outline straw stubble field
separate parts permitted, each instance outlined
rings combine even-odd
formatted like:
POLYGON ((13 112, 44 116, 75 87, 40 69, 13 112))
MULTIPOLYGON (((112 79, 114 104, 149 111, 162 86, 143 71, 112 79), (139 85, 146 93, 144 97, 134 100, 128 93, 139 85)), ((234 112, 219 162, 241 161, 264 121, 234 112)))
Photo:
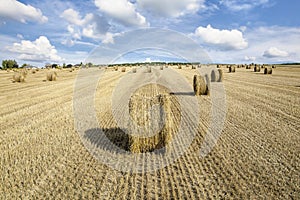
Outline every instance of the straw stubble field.
MULTIPOLYGON (((24 83, 12 83, 13 72, 0 71, 0 153, 0 199, 8 199, 23 198, 32 199, 36 198, 75 199, 87 198, 120 199, 201 199, 214 198, 256 199, 261 198, 280 199, 298 198, 300 193, 300 132, 300 68, 282 67, 277 67, 271 75, 265 75, 241 68, 236 69, 236 73, 228 73, 228 69, 223 68, 224 74, 223 81, 226 91, 227 115, 223 131, 215 147, 206 157, 201 158, 198 153, 204 139, 210 120, 211 100, 209 96, 197 96, 201 116, 199 122, 198 133, 186 153, 173 163, 163 169, 152 172, 135 174, 116 171, 99 162, 85 149, 74 127, 74 119, 72 103, 74 83, 78 71, 70 72, 66 70, 57 71, 57 81, 46 81, 46 71, 41 70, 35 73, 28 73, 24 83)), ((111 131, 106 134, 116 136, 114 130, 118 129, 110 111, 112 93, 120 78, 126 74, 120 71, 106 70, 100 82, 95 97, 95 102, 99 123, 103 129, 111 131)), ((174 67, 176 71, 186 77, 192 88, 195 69, 187 68, 178 69, 174 67)), ((180 112, 175 105, 172 112, 180 112)), ((167 73, 166 69, 160 71, 167 73)))

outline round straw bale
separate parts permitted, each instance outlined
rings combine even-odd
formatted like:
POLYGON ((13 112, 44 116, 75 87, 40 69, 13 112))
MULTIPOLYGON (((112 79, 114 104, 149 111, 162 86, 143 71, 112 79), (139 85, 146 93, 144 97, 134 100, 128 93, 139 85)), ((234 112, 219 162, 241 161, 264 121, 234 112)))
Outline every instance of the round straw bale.
POLYGON ((236 72, 235 71, 235 66, 230 66, 229 68, 229 72, 232 73, 236 72))
POLYGON ((260 66, 255 66, 254 68, 254 72, 260 72, 261 69, 260 66))
POLYGON ((264 70, 264 74, 272 74, 272 68, 267 68, 267 66, 264 70))
POLYGON ((203 95, 207 95, 208 91, 208 88, 206 83, 204 77, 203 77, 199 75, 194 75, 193 82, 193 84, 194 92, 196 96, 203 95))
POLYGON ((121 72, 126 72, 126 68, 124 66, 121 70, 121 72))
POLYGON ((25 75, 24 77, 21 73, 17 73, 13 75, 13 82, 21 82, 19 83, 24 82, 25 82, 25 75))
POLYGON ((47 80, 50 81, 56 81, 57 77, 57 73, 53 71, 49 72, 47 74, 47 80))

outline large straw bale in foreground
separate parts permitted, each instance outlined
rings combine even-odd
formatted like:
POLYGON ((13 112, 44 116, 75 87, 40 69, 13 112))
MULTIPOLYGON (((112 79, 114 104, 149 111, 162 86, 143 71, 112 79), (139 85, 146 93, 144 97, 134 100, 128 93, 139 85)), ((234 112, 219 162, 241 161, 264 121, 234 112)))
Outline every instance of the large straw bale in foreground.
POLYGON ((193 86, 195 95, 198 96, 203 95, 207 95, 209 94, 209 90, 208 86, 205 81, 204 77, 203 77, 199 75, 194 75, 193 82, 193 86))
MULTIPOLYGON (((141 95, 133 95, 129 102, 129 112, 132 119, 137 125, 145 128, 146 132, 153 136, 135 136, 129 135, 129 150, 134 153, 139 153, 152 151, 156 149, 160 149, 167 146, 172 139, 172 135, 171 104, 170 95, 160 94, 156 96, 151 98, 146 98, 141 95), (154 111, 149 112, 153 106, 158 106, 158 109, 154 111), (159 132, 152 135, 153 130, 155 130, 155 126, 159 132)), ((130 132, 134 132, 133 127, 129 125, 130 132)))

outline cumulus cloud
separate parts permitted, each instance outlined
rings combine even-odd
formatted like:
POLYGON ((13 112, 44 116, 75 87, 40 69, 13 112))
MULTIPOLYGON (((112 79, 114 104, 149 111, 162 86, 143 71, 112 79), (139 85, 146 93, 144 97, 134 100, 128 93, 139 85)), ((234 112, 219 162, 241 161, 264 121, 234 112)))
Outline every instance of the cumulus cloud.
POLYGON ((238 11, 249 10, 259 6, 267 5, 265 4, 269 3, 269 0, 242 0, 244 1, 236 0, 221 0, 220 3, 220 4, 225 6, 229 9, 234 11, 238 11))
MULTIPOLYGON (((79 40, 80 40, 82 36, 90 38, 107 40, 107 39, 110 35, 108 32, 110 25, 107 21, 105 17, 90 13, 86 14, 84 18, 76 11, 72 9, 66 9, 61 15, 61 17, 65 19, 69 24, 67 27, 68 32, 72 35, 72 39, 79 40)), ((68 39, 62 42, 62 43, 70 46, 74 45, 74 41, 70 39, 68 39)))
POLYGON ((137 12, 134 4, 127 0, 114 0, 113 3, 111 1, 105 0, 94 0, 95 4, 99 9, 101 11, 118 22, 126 26, 130 26, 145 27, 150 25, 147 22, 145 17, 143 16, 138 12, 137 12))
POLYGON ((43 36, 38 37, 35 41, 22 40, 21 43, 14 43, 13 46, 7 48, 11 52, 20 54, 18 58, 23 60, 32 61, 36 61, 41 62, 46 61, 59 62, 63 60, 60 56, 57 55, 57 51, 54 46, 53 47, 47 37, 43 36))
POLYGON ((248 47, 248 43, 243 36, 243 33, 240 31, 235 29, 231 30, 222 30, 213 28, 210 24, 206 27, 201 27, 201 26, 197 28, 194 35, 199 38, 205 43, 214 47, 218 48, 222 50, 233 50, 244 49, 248 47))
POLYGON ((277 49, 279 48, 274 47, 270 47, 269 49, 264 52, 263 56, 268 58, 283 57, 287 57, 288 55, 289 54, 285 51, 277 49))
POLYGON ((25 23, 28 21, 38 22, 40 23, 44 23, 48 21, 48 18, 42 14, 41 10, 34 7, 30 5, 26 5, 18 1, 14 0, 0 0, 0 18, 4 18, 11 19, 25 23))
POLYGON ((71 9, 66 9, 61 15, 61 17, 68 21, 69 23, 81 26, 85 23, 86 20, 82 19, 82 18, 78 12, 70 8, 71 9))
POLYGON ((200 9, 205 7, 204 4, 205 0, 137 0, 137 4, 143 9, 147 10, 157 15, 162 16, 173 17, 177 17, 190 13, 195 13, 200 9))

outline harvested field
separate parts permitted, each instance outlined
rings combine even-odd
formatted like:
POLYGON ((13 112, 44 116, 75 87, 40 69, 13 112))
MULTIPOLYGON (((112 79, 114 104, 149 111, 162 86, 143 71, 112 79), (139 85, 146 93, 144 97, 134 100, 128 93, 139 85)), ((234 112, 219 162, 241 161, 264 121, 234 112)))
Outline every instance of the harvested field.
MULTIPOLYGON (((226 92, 227 114, 224 128, 216 145, 204 159, 199 156, 199 151, 206 134, 210 121, 212 103, 211 96, 197 96, 201 116, 197 128, 197 133, 190 147, 181 157, 166 167, 157 171, 141 173, 121 172, 114 170, 99 162, 87 151, 74 127, 73 98, 74 83, 79 69, 70 74, 69 70, 60 70, 56 81, 44 81, 48 70, 41 70, 36 74, 28 73, 25 82, 20 84, 11 82, 14 72, 0 71, 0 153, 0 199, 78 199, 82 198, 97 199, 265 199, 298 199, 300 192, 300 106, 300 68, 277 66, 269 76, 241 68, 234 73, 224 73, 222 79, 226 92)), ((111 99, 114 89, 122 77, 126 75, 137 76, 141 73, 149 77, 174 70, 186 78, 191 87, 192 94, 186 91, 176 94, 171 94, 171 114, 174 120, 189 122, 185 117, 178 115, 180 108, 176 98, 193 96, 193 79, 195 69, 170 67, 162 69, 153 67, 150 73, 141 68, 135 73, 116 73, 117 67, 107 71, 90 68, 85 70, 97 73, 104 71, 95 93, 95 105, 100 126, 111 140, 118 145, 126 147, 124 135, 113 119, 111 108, 111 99)), ((153 85, 137 92, 140 94, 154 96, 170 92, 153 85)), ((145 158, 150 154, 145 153, 145 158)), ((224 65, 224 70, 228 71, 224 65)), ((217 82, 212 84, 222 84, 217 82)))

